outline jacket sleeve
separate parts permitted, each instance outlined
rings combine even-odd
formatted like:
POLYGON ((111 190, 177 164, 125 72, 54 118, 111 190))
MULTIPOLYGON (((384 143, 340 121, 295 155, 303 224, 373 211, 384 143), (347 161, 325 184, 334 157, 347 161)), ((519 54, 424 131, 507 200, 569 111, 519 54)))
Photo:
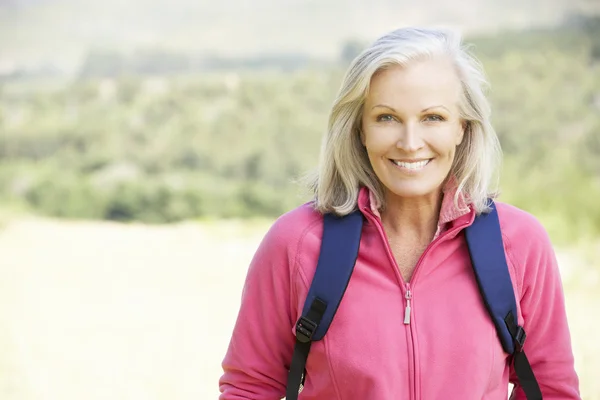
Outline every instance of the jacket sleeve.
POLYGON ((219 380, 220 400, 239 400, 243 399, 262 400, 282 399, 285 395, 288 366, 290 362, 295 342, 293 331, 293 314, 291 310, 292 286, 290 281, 293 259, 290 249, 290 240, 285 234, 285 229, 278 220, 266 234, 258 248, 249 267, 243 288, 241 304, 228 349, 222 363, 223 373, 219 380))
MULTIPOLYGON (((523 234, 526 240, 513 241, 512 258, 517 268, 524 271, 521 291, 520 306, 525 331, 527 335, 524 349, 545 400, 560 399, 580 399, 579 380, 574 368, 574 359, 565 306, 565 301, 561 279, 556 257, 548 234, 538 221, 531 217, 529 226, 523 234)), ((510 398, 514 400, 526 400, 525 394, 520 386, 511 362, 510 380, 515 386, 510 398)))

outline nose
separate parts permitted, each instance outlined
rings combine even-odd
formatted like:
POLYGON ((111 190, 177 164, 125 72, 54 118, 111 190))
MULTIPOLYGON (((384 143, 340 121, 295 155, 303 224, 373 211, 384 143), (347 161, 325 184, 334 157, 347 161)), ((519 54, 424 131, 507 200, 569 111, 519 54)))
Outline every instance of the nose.
POLYGON ((406 123, 401 127, 399 138, 395 146, 407 153, 413 153, 417 151, 423 147, 424 143, 417 127, 412 124, 406 123))

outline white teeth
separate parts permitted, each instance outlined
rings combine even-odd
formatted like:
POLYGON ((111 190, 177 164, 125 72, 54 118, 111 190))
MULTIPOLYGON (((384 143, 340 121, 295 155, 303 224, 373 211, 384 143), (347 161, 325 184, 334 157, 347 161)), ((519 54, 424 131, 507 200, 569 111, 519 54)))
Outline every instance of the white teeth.
POLYGON ((428 164, 430 160, 425 160, 417 162, 401 162, 393 160, 392 160, 394 163, 400 167, 405 168, 411 170, 418 170, 423 168, 428 164))

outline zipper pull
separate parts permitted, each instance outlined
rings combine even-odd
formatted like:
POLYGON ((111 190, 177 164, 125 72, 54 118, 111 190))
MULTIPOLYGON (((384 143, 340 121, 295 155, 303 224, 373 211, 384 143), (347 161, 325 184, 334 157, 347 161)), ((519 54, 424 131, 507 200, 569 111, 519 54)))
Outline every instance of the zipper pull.
POLYGON ((406 325, 410 324, 410 314, 411 310, 410 303, 412 296, 410 289, 407 289, 406 295, 405 296, 407 303, 405 310, 404 323, 406 325))

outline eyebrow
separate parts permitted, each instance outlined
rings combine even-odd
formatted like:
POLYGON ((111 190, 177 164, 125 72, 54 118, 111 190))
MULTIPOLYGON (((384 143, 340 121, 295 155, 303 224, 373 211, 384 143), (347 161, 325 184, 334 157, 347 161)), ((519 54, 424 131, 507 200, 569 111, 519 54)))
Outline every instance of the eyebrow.
MULTIPOLYGON (((421 110, 421 112, 425 112, 431 109, 438 108, 442 108, 449 112, 451 111, 446 107, 442 105, 434 105, 436 106, 431 106, 421 110)), ((394 108, 384 104, 379 104, 374 106, 373 105, 372 109, 379 108, 386 108, 394 112, 397 112, 394 108)))

